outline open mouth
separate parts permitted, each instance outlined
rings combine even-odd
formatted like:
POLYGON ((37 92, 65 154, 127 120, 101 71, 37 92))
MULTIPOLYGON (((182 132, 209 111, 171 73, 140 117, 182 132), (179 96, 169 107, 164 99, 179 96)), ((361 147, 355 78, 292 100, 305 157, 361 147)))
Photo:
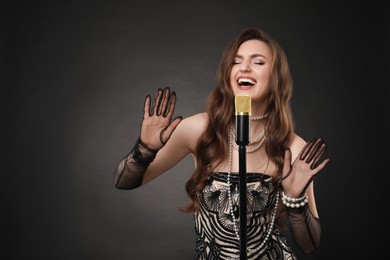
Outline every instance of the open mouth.
POLYGON ((239 88, 246 89, 253 87, 257 82, 253 79, 252 78, 240 77, 237 81, 237 83, 239 87, 239 88))

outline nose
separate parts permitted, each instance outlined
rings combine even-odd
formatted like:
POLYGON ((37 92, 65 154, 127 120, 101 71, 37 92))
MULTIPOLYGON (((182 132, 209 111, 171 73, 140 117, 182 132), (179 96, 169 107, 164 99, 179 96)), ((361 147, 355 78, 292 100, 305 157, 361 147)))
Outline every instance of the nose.
POLYGON ((250 72, 251 70, 250 64, 248 62, 245 62, 241 63, 240 71, 243 72, 250 72))

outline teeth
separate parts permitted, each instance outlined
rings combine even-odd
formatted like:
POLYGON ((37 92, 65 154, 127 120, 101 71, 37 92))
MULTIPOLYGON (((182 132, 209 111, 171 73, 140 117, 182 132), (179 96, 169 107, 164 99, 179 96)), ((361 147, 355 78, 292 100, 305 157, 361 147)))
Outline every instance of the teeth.
POLYGON ((256 85, 256 82, 248 78, 240 78, 238 81, 238 83, 249 83, 254 85, 255 83, 256 85))

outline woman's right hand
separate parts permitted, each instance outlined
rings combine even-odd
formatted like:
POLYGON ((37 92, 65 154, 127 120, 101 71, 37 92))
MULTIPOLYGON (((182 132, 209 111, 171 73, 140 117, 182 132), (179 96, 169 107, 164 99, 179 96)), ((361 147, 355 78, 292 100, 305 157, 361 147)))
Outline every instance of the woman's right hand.
POLYGON ((151 107, 151 96, 149 95, 146 96, 144 106, 144 114, 141 126, 141 130, 140 137, 142 143, 148 148, 156 151, 162 148, 167 142, 179 123, 180 123, 183 117, 179 116, 173 119, 172 118, 174 112, 176 101, 176 95, 175 91, 171 92, 169 86, 163 89, 159 89, 151 107))

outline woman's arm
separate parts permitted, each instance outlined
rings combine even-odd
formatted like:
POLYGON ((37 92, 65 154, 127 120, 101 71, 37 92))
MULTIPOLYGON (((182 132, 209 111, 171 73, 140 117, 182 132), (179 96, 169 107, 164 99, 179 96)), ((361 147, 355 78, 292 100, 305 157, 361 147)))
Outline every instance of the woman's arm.
POLYGON ((114 173, 115 185, 118 189, 133 189, 145 184, 168 170, 174 166, 186 156, 194 151, 199 137, 203 131, 207 117, 206 114, 199 114, 183 120, 179 117, 171 121, 176 99, 174 92, 170 96, 168 88, 163 91, 159 90, 151 111, 150 113, 150 97, 148 96, 145 101, 144 117, 142 121, 140 138, 136 142, 134 147, 129 154, 120 161, 114 173), (168 112, 164 116, 163 112, 166 108, 168 112), (164 108, 159 108, 159 103, 164 108))
POLYGON ((324 168, 330 159, 326 159, 319 164, 319 160, 326 149, 326 145, 321 138, 316 138, 307 143, 296 135, 290 149, 286 150, 282 184, 284 192, 290 197, 297 198, 307 195, 308 202, 304 206, 296 207, 287 206, 287 211, 291 230, 293 238, 298 247, 302 249, 305 253, 309 253, 317 249, 319 245, 321 233, 321 228, 314 195, 313 179, 316 174, 324 168), (291 165, 292 158, 294 163, 291 165))

